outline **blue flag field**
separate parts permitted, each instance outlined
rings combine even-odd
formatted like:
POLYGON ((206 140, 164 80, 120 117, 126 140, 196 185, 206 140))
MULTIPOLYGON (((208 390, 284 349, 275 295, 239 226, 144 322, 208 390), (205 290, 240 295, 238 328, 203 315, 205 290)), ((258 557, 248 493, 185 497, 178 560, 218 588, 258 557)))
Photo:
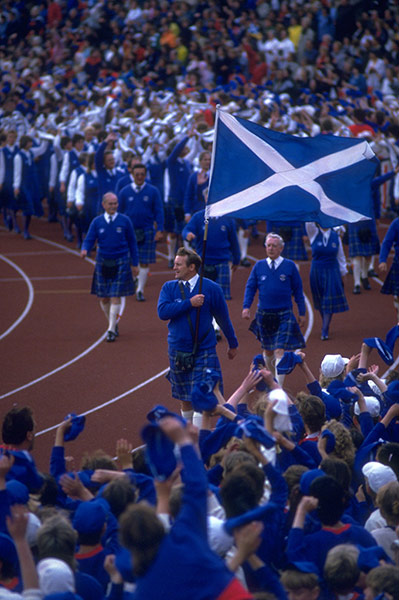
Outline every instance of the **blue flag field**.
POLYGON ((324 228, 371 218, 373 214, 371 191, 371 184, 378 162, 367 141, 361 139, 321 135, 311 138, 296 137, 271 130, 218 109, 217 114, 208 201, 206 217, 216 217, 228 214, 236 218, 251 219, 314 221, 324 228))

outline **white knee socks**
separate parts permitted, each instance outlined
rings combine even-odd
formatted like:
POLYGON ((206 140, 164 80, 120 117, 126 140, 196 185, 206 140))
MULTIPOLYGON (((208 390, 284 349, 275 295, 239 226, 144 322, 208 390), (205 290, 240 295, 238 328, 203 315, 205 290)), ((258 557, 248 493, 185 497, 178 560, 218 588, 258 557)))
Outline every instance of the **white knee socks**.
POLYGON ((144 288, 147 280, 149 269, 148 267, 139 267, 138 282, 137 292, 144 292, 144 288))

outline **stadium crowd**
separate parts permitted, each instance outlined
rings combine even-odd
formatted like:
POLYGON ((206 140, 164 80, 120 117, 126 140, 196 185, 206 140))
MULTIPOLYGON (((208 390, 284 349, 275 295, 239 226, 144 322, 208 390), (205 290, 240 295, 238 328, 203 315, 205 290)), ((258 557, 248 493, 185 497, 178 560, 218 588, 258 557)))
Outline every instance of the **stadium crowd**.
MULTIPOLYGON (((78 472, 69 472, 64 447, 84 432, 84 418, 70 414, 58 428, 46 475, 37 471, 33 457, 35 420, 29 407, 15 407, 3 417, 0 465, 0 598, 96 599, 107 598, 233 599, 266 598, 309 600, 340 598, 399 599, 399 374, 393 369, 383 381, 369 358, 373 347, 389 365, 399 326, 394 326, 385 339, 366 338, 357 356, 325 355, 316 377, 307 363, 305 351, 285 351, 274 364, 261 354, 252 359, 248 375, 230 398, 223 398, 219 371, 208 369, 192 390, 191 401, 198 426, 158 405, 149 413, 142 434, 144 446, 134 451, 127 440, 116 440, 116 460, 91 447, 78 472), (305 392, 292 399, 284 390, 284 375, 295 369, 303 372, 305 392)), ((4 1, 0 8, 0 195, 4 221, 11 235, 21 233, 19 215, 22 211, 24 238, 30 239, 31 217, 46 218, 70 244, 75 240, 85 253, 94 239, 89 226, 111 201, 132 220, 137 246, 131 245, 138 271, 137 300, 144 301, 144 287, 157 243, 165 234, 172 268, 179 235, 190 241, 206 198, 216 107, 280 132, 312 138, 320 134, 367 138, 381 165, 373 192, 375 219, 397 217, 399 202, 398 158, 399 150, 399 8, 395 0, 223 1, 80 1, 20 2, 4 1), (131 199, 143 203, 137 214, 128 207, 131 199)), ((372 226, 360 237, 355 227, 347 230, 355 294, 368 289, 368 276, 375 274, 373 257, 379 253, 372 226)), ((256 233, 256 223, 235 222, 229 240, 232 263, 249 266, 246 255, 249 231, 256 233)), ((338 247, 338 234, 308 229, 310 238, 338 247)), ((298 224, 269 227, 285 239, 286 252, 298 224)), ((381 257, 382 273, 392 244, 399 234, 394 220, 381 257)), ((327 309, 319 297, 325 340, 333 309, 327 309)), ((384 289, 397 299, 397 269, 384 289)), ((108 342, 117 335, 114 310, 108 342)), ((228 298, 229 289, 224 275, 224 294, 228 298)))

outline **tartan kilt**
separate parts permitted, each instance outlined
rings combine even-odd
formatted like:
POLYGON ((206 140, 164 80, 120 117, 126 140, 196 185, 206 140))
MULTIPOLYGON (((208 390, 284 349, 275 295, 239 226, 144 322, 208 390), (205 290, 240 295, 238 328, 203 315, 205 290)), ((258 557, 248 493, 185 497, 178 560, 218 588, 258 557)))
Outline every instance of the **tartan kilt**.
POLYGON ((222 289, 224 296, 226 300, 231 300, 230 281, 230 273, 231 271, 229 263, 219 263, 221 264, 212 265, 216 267, 217 271, 216 283, 218 283, 222 289))
POLYGON ((143 244, 137 244, 138 248, 139 262, 141 264, 156 263, 156 257, 155 253, 156 243, 154 239, 155 232, 153 228, 144 230, 145 238, 143 244))
POLYGON ((349 309, 345 295, 338 264, 331 265, 323 265, 317 266, 313 264, 310 273, 310 282, 314 308, 320 312, 329 314, 343 312, 349 309))
MULTIPOLYGON (((189 372, 183 372, 176 369, 175 365, 176 349, 169 348, 169 356, 170 368, 166 376, 172 387, 172 397, 181 401, 186 401, 191 402, 192 391, 194 384, 203 380, 205 369, 209 368, 218 372, 222 378, 220 363, 214 348, 197 352, 195 359, 195 364, 193 370, 189 372)), ((223 388, 221 379, 220 387, 223 388)))
POLYGON ((390 269, 387 275, 383 285, 380 290, 380 293, 385 294, 391 294, 396 296, 399 295, 399 262, 396 260, 394 260, 390 269))
POLYGON ((348 235, 349 257, 366 256, 372 256, 380 253, 380 244, 374 220, 358 223, 352 223, 348 224, 348 235), (359 230, 362 228, 369 228, 371 233, 369 242, 361 242, 359 235, 359 230))
POLYGON ((125 255, 127 256, 116 258, 117 274, 113 279, 105 279, 102 273, 102 266, 104 261, 103 257, 97 256, 92 282, 91 293, 99 297, 109 298, 114 297, 121 297, 133 295, 135 291, 135 288, 131 271, 130 260, 130 255, 125 255))
POLYGON ((291 226, 292 232, 292 236, 290 240, 285 242, 284 248, 282 254, 283 257, 294 261, 307 261, 308 257, 303 240, 303 228, 302 224, 297 226, 291 226))
POLYGON ((305 347, 305 341, 292 309, 286 309, 275 311, 270 311, 258 309, 256 315, 249 328, 261 343, 262 349, 269 350, 281 349, 292 350, 305 347), (280 318, 280 323, 277 331, 273 333, 269 333, 263 325, 263 318, 266 313, 277 312, 280 318))

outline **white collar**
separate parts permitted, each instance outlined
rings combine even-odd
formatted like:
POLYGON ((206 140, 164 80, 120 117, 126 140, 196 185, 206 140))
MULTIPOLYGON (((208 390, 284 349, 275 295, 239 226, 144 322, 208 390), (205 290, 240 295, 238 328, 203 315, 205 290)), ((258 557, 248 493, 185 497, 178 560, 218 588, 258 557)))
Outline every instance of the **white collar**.
MULTIPOLYGON (((278 268, 283 261, 283 257, 281 256, 280 256, 276 259, 274 259, 274 262, 275 268, 278 268)), ((272 259, 271 260, 268 256, 266 259, 269 267, 271 267, 272 259)))
POLYGON ((194 275, 190 280, 182 282, 185 284, 189 283, 190 287, 190 293, 192 292, 199 278, 199 274, 198 273, 194 275))
POLYGON ((104 217, 107 222, 109 223, 116 219, 116 218, 118 214, 117 212, 113 215, 109 215, 108 213, 104 213, 104 217))

